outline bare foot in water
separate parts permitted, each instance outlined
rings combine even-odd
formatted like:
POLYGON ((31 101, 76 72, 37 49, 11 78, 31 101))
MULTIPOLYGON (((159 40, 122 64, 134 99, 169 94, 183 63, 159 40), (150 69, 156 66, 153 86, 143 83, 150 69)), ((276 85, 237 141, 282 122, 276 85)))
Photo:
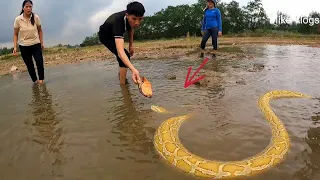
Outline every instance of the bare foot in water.
POLYGON ((44 81, 43 80, 39 80, 39 84, 43 84, 44 81))
POLYGON ((39 81, 37 80, 33 83, 35 84, 39 84, 39 81))

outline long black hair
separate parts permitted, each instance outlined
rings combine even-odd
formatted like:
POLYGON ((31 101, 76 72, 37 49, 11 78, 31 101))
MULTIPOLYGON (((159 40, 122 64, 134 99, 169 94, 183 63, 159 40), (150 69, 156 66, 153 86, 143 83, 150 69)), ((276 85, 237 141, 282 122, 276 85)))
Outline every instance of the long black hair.
MULTIPOLYGON (((24 11, 23 9, 26 3, 28 2, 32 4, 33 6, 33 2, 30 0, 24 0, 22 4, 22 9, 20 15, 25 12, 24 11)), ((35 21, 33 12, 31 12, 31 24, 34 25, 35 21)))

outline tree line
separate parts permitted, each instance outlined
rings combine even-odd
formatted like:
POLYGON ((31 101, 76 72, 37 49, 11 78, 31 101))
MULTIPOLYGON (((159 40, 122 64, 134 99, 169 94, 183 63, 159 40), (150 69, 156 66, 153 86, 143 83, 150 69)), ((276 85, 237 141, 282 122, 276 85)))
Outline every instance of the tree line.
MULTIPOLYGON (((262 4, 262 0, 253 0, 249 2, 241 8, 238 2, 234 1, 227 3, 218 1, 217 6, 220 10, 222 18, 222 22, 223 34, 228 35, 232 34, 259 33, 266 33, 274 31, 286 31, 294 33, 309 34, 320 34, 320 12, 311 12, 304 17, 300 17, 299 21, 292 21, 292 17, 283 12, 278 11, 276 19, 272 20, 268 17, 262 4)), ((145 17, 143 22, 139 28, 135 32, 135 40, 147 40, 164 38, 168 39, 172 38, 183 37, 188 33, 192 36, 201 36, 201 22, 203 18, 206 1, 204 0, 198 0, 198 2, 191 5, 186 5, 170 6, 157 12, 153 15, 145 17)), ((82 47, 100 44, 96 33, 89 37, 86 37, 80 45, 82 47)), ((126 35, 126 40, 129 40, 126 35)))
POLYGON ((13 48, 12 48, 2 47, 4 48, 0 48, 0 56, 8 54, 11 54, 13 52, 13 48))
MULTIPOLYGON (((276 19, 272 20, 268 17, 262 4, 262 0, 253 0, 249 2, 241 8, 238 2, 234 1, 227 3, 218 1, 217 6, 220 10, 222 18, 223 34, 225 35, 253 33, 266 33, 276 31, 285 31, 294 33, 309 34, 320 34, 320 13, 314 11, 296 21, 292 21, 292 17, 283 12, 278 11, 276 19)), ((145 17, 143 22, 139 28, 135 32, 135 40, 148 40, 165 38, 166 39, 181 37, 185 37, 188 32, 192 36, 201 36, 201 22, 203 18, 206 1, 204 0, 198 0, 198 2, 191 5, 186 5, 170 6, 157 12, 152 15, 145 17)), ((82 47, 101 44, 100 43, 96 32, 92 35, 85 38, 79 46, 82 47)), ((0 51, 0 55, 11 53, 13 49, 1 48, 0 51)), ((124 39, 128 40, 127 34, 124 39)))

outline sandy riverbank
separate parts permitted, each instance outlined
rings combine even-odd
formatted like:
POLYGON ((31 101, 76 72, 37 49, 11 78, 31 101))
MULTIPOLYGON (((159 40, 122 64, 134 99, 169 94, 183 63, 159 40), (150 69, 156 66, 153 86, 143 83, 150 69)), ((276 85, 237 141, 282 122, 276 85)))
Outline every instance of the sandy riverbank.
MULTIPOLYGON (((135 53, 131 61, 143 59, 177 59, 182 58, 186 59, 199 57, 199 44, 202 38, 183 38, 171 40, 157 40, 142 42, 134 42, 135 53)), ((218 52, 219 57, 225 57, 229 59, 245 57, 252 58, 250 54, 244 54, 239 47, 244 45, 261 44, 269 44, 286 45, 290 44, 297 45, 306 45, 314 47, 320 47, 320 38, 286 38, 264 37, 223 37, 219 39, 219 48, 218 52)), ((69 48, 63 47, 47 48, 44 53, 45 65, 46 67, 61 64, 65 64, 76 63, 84 61, 111 60, 115 60, 114 55, 107 51, 105 47, 101 45, 81 48, 69 48)), ((0 57, 0 76, 2 75, 9 74, 12 66, 16 66, 18 71, 25 71, 26 68, 20 56, 16 57, 9 56, 5 57, 0 57)), ((211 39, 208 40, 207 47, 207 52, 210 52, 211 46, 211 39)))

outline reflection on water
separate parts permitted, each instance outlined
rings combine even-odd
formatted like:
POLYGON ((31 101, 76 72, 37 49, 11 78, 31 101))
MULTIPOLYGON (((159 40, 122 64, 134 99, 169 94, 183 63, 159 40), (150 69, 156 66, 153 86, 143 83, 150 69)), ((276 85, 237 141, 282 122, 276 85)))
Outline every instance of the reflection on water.
POLYGON ((301 154, 301 158, 302 158, 305 165, 303 168, 296 172, 293 176, 296 179, 306 179, 310 180, 315 179, 319 179, 320 177, 320 131, 320 127, 315 127, 317 128, 310 128, 307 132, 307 136, 306 140, 305 140, 309 147, 309 148, 304 150, 301 154))
POLYGON ((64 162, 64 158, 61 152, 61 149, 64 143, 61 137, 63 132, 63 128, 59 124, 60 120, 58 115, 53 106, 52 96, 48 90, 46 84, 41 85, 34 85, 32 88, 32 100, 29 104, 32 110, 31 110, 33 117, 31 122, 30 122, 33 127, 30 129, 31 135, 30 139, 35 142, 40 146, 42 146, 42 152, 40 155, 42 162, 49 161, 54 166, 59 166, 64 162))
MULTIPOLYGON (((318 69, 320 52, 315 49, 302 46, 277 46, 270 45, 250 47, 244 50, 258 56, 253 60, 236 61, 237 68, 232 69, 235 60, 219 59, 219 55, 215 60, 210 59, 205 69, 220 72, 222 80, 209 87, 203 87, 195 85, 183 88, 188 67, 193 66, 193 73, 204 59, 186 60, 162 60, 134 61, 135 64, 152 83, 154 92, 153 98, 144 98, 129 78, 131 84, 120 87, 117 76, 118 67, 116 62, 98 62, 62 65, 46 69, 47 84, 30 87, 27 73, 19 73, 15 77, 7 76, 0 78, 0 143, 0 173, 4 179, 30 179, 34 180, 51 179, 85 180, 90 179, 140 179, 161 180, 165 179, 186 180, 198 179, 182 173, 166 163, 155 151, 153 144, 153 138, 155 131, 163 121, 172 116, 193 113, 193 117, 182 125, 179 134, 180 139, 184 146, 193 153, 208 159, 221 160, 238 160, 252 156, 262 151, 270 143, 271 134, 269 126, 257 105, 258 98, 269 90, 284 89, 302 92, 315 97, 319 96, 320 73, 318 69), (152 104, 162 106, 174 114, 158 114, 149 109, 152 104), (249 67, 254 63, 264 64, 264 68, 256 72, 250 72, 240 67, 249 67), (169 81, 165 74, 174 74, 177 78, 169 81), (238 85, 238 78, 245 82, 238 85)), ((246 178, 250 180, 278 180, 282 179, 311 180, 320 179, 320 155, 319 139, 320 133, 319 124, 320 118, 319 101, 300 99, 279 99, 271 102, 272 108, 288 130, 291 140, 290 150, 281 164, 257 176, 246 178)))
MULTIPOLYGON (((132 99, 128 85, 121 85, 121 91, 123 103, 115 108, 113 111, 116 117, 113 121, 114 125, 112 129, 111 133, 117 134, 117 138, 121 141, 118 143, 113 143, 113 146, 119 147, 122 152, 129 151, 135 153, 139 153, 146 154, 150 153, 150 149, 153 148, 152 138, 151 140, 147 135, 148 132, 145 131, 145 127, 146 121, 149 121, 148 117, 151 111, 147 110, 138 111, 132 99)), ((151 161, 142 161, 144 160, 138 161, 134 156, 130 156, 126 158, 132 159, 137 162, 144 162, 151 163, 151 161)), ((152 127, 151 129, 151 134, 155 131, 152 127)), ((125 159, 125 157, 116 157, 119 159, 125 159)))
POLYGON ((32 131, 33 135, 32 140, 43 146, 44 153, 50 154, 54 156, 54 160, 53 165, 57 164, 61 164, 62 160, 61 158, 61 154, 60 150, 63 145, 63 140, 60 139, 63 131, 63 127, 59 127, 59 122, 61 121, 57 115, 54 109, 52 101, 52 96, 49 92, 45 84, 39 86, 35 84, 32 88, 32 100, 30 104, 32 109, 33 119, 32 125, 35 130, 36 131, 32 131))
MULTIPOLYGON (((307 135, 305 139, 305 141, 308 146, 307 148, 302 151, 299 157, 301 158, 304 164, 303 168, 302 168, 293 175, 294 179, 306 179, 311 180, 316 179, 320 179, 320 127, 310 127, 307 131, 307 135)), ((316 112, 310 119, 313 120, 313 124, 316 125, 319 123, 320 119, 320 112, 316 112)), ((318 106, 320 105, 320 99, 319 101, 318 106)))

